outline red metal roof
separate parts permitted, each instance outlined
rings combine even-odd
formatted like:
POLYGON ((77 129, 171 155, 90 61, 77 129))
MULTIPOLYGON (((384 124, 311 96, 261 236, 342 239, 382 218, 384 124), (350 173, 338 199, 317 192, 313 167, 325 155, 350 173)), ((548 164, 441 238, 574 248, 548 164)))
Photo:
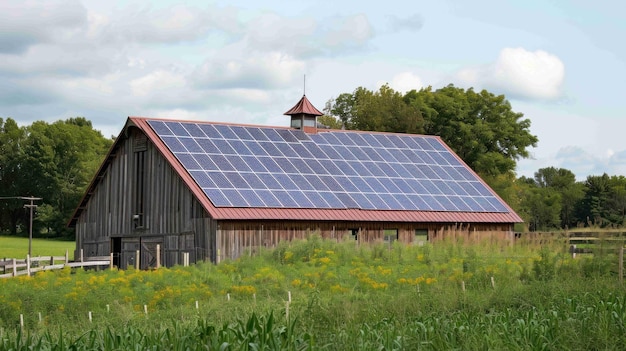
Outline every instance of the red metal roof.
POLYGON ((284 113, 284 115, 309 114, 309 115, 322 116, 323 113, 313 106, 311 102, 307 99, 305 95, 303 95, 299 102, 291 108, 291 109, 284 113))
POLYGON ((180 176, 211 217, 217 220, 304 220, 345 221, 374 221, 397 222, 435 222, 458 223, 518 223, 524 221, 507 205, 509 212, 498 213, 474 212, 456 212, 422 211, 390 210, 335 209, 266 208, 245 208, 215 207, 200 187, 148 124, 147 118, 129 117, 129 121, 144 132, 160 152, 180 176))

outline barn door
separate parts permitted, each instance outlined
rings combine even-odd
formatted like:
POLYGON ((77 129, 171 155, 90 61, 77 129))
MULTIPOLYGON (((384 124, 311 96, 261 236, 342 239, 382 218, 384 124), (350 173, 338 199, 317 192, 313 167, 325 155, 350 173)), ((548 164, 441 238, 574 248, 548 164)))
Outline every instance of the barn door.
POLYGON ((140 249, 140 243, 139 238, 121 238, 121 251, 120 268, 125 269, 135 267, 136 261, 136 251, 140 249))
POLYGON ((143 269, 156 268, 157 264, 157 245, 160 245, 162 251, 163 245, 163 237, 145 237, 141 239, 141 255, 140 268, 143 269))

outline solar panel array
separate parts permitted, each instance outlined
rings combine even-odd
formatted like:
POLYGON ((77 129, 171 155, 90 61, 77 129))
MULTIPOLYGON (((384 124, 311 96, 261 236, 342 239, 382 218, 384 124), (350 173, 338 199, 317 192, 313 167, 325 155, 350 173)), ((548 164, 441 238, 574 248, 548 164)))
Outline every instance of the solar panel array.
POLYGON ((306 134, 302 130, 154 120, 149 120, 149 125, 186 169, 216 207, 304 208, 330 209, 402 210, 483 212, 508 212, 507 207, 437 138, 427 136, 341 131, 325 131, 314 134, 306 134))

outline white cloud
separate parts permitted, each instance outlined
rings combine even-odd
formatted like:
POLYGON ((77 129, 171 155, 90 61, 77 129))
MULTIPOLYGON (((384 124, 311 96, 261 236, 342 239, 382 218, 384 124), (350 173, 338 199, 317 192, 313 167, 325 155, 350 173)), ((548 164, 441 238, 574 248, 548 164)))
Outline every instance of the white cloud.
POLYGON ((282 17, 276 14, 270 13, 255 18, 246 24, 246 41, 249 50, 257 52, 273 52, 278 51, 297 58, 308 58, 318 56, 335 56, 342 53, 364 48, 373 36, 373 29, 366 16, 362 14, 336 17, 319 22, 312 18, 290 18, 282 17))
POLYGON ((347 47, 357 47, 365 44, 370 39, 373 37, 373 30, 366 16, 361 14, 348 17, 338 18, 331 22, 331 26, 325 36, 324 42, 334 48, 347 47))
POLYGON ((140 97, 158 95, 160 96, 162 92, 168 92, 173 93, 185 86, 185 80, 183 76, 167 71, 160 70, 158 71, 152 72, 142 77, 130 81, 130 85, 133 95, 140 97))
POLYGON ((562 87, 565 75, 565 67, 561 60, 556 56, 541 50, 532 52, 521 48, 505 48, 500 53, 495 63, 486 66, 463 69, 458 74, 459 79, 467 84, 493 90, 507 94, 511 98, 550 100, 560 98, 562 94, 562 87))
MULTIPOLYGON (((411 72, 401 72, 403 73, 396 74, 389 83, 389 86, 396 91, 401 93, 405 93, 414 89, 417 90, 421 89, 424 86, 420 77, 411 72)), ((387 82, 382 82, 378 81, 378 87, 384 84, 387 82)))
POLYGON ((234 88, 253 89, 272 89, 286 87, 291 85, 302 76, 305 66, 303 62, 278 52, 264 54, 257 54, 253 57, 225 59, 216 58, 212 58, 206 61, 193 75, 195 83, 200 87, 211 89, 230 89, 234 88))
POLYGON ((55 36, 62 38, 70 32, 82 27, 86 23, 87 13, 83 5, 79 1, 52 0, 48 1, 0 1, 0 48, 0 53, 21 54, 33 45, 52 41, 55 36))

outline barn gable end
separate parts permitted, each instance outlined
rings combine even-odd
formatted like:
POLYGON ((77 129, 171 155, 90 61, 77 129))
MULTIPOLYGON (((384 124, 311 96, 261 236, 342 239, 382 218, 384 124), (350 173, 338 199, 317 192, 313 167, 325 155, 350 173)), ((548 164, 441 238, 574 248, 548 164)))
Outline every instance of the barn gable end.
POLYGON ((135 265, 136 250, 141 251, 141 268, 146 268, 156 265, 156 244, 161 246, 161 264, 168 266, 182 263, 182 254, 188 251, 191 263, 197 260, 215 260, 216 256, 215 242, 216 222, 211 219, 178 174, 141 130, 128 123, 124 131, 119 137, 90 187, 72 222, 76 229, 77 251, 75 257, 80 255, 78 251, 82 249, 85 257, 114 255, 114 265, 123 268, 135 265))

